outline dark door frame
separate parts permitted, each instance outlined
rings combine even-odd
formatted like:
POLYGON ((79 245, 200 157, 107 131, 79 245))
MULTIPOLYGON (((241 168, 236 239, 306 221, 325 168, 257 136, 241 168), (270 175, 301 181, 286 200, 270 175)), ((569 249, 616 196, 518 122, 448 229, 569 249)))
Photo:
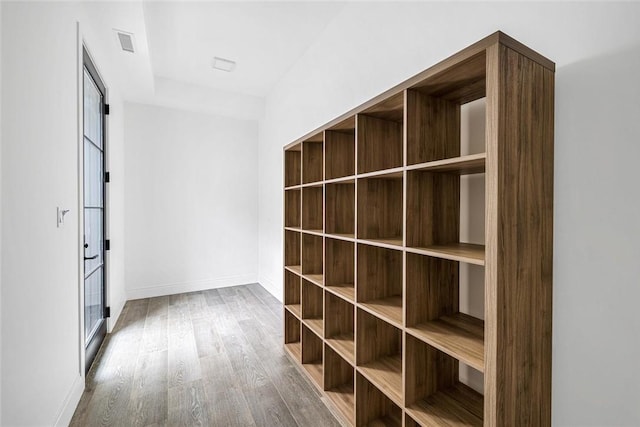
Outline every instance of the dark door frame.
MULTIPOLYGON (((85 375, 87 374, 106 336, 107 330, 108 307, 107 300, 107 251, 105 246, 107 241, 107 192, 105 175, 106 173, 106 162, 108 145, 107 140, 106 123, 107 89, 91 58, 86 46, 83 43, 82 50, 82 68, 83 72, 82 77, 82 81, 84 81, 84 70, 86 70, 100 92, 102 96, 101 114, 102 118, 102 169, 103 173, 102 182, 102 197, 103 201, 102 218, 102 239, 103 243, 102 252, 102 259, 103 263, 102 270, 102 291, 103 311, 99 326, 87 344, 83 330, 82 333, 82 341, 85 348, 85 375)), ((82 101, 83 113, 82 132, 83 140, 82 145, 84 153, 84 93, 83 91, 82 101)), ((84 236, 84 190, 81 196, 82 203, 83 227, 82 232, 84 236)), ((82 283, 84 287, 85 280, 84 273, 84 259, 80 259, 83 265, 82 283)), ((84 183, 84 154, 82 158, 83 165, 81 178, 84 183)), ((82 315, 84 319, 85 296, 82 302, 82 315)), ((80 253, 84 255, 84 247, 80 247, 80 253)), ((84 245, 84 239, 81 239, 81 245, 84 245)))

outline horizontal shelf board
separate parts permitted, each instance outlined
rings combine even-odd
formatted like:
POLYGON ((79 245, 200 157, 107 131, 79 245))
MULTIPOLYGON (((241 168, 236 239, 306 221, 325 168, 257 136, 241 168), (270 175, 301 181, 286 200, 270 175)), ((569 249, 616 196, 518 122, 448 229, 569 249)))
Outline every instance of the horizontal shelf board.
POLYGON ((295 185, 289 186, 284 188, 286 192, 286 190, 293 190, 302 188, 302 186, 301 184, 297 184, 295 185))
POLYGON ((418 164, 408 166, 406 170, 414 170, 443 173, 451 173, 460 175, 471 174, 484 173, 485 171, 486 153, 481 153, 479 154, 475 154, 418 164))
POLYGON ((358 244, 359 243, 386 248, 391 249, 403 250, 403 242, 402 238, 385 238, 383 239, 357 239, 358 244))
POLYGON ((347 234, 348 233, 339 233, 341 234, 336 233, 328 234, 329 233, 325 234, 325 237, 330 238, 348 241, 354 242, 356 240, 355 238, 355 234, 351 233, 347 234))
POLYGON ((325 340, 327 344, 331 347, 342 357, 352 365, 355 365, 355 347, 354 334, 342 334, 337 336, 329 338, 325 340))
POLYGON ((301 187, 321 187, 324 185, 324 181, 314 181, 316 182, 304 183, 299 186, 301 187))
POLYGON ((299 227, 293 227, 289 226, 284 229, 288 231, 301 232, 302 230, 302 228, 298 226, 299 227))
POLYGON ((303 367, 316 384, 318 387, 322 387, 323 377, 323 368, 322 361, 315 361, 317 362, 302 364, 303 367))
POLYGON ((407 252, 408 252, 457 261, 484 266, 485 264, 485 246, 481 245, 464 243, 450 243, 452 244, 440 245, 435 245, 427 247, 406 247, 407 252))
POLYGON ((403 303, 401 295, 387 298, 364 302, 358 304, 362 309, 391 324, 401 329, 403 326, 403 303))
POLYGON ((316 285, 322 287, 324 286, 324 278, 323 274, 305 274, 304 273, 303 278, 316 285))
POLYGON ((410 416, 423 425, 434 426, 483 426, 483 396, 462 383, 459 383, 454 386, 436 393, 409 406, 406 410, 410 416))
POLYGON ((302 233, 316 235, 322 237, 324 236, 323 230, 319 229, 301 229, 295 231, 302 231, 302 233))
POLYGON ((340 177, 336 178, 328 179, 323 182, 326 184, 351 184, 355 183, 355 175, 350 175, 348 176, 340 177))
POLYGON ((303 323, 319 337, 322 339, 324 334, 323 331, 324 327, 322 318, 316 318, 314 319, 302 319, 303 323))
POLYGON ((289 305, 285 305, 285 308, 295 316, 299 319, 302 319, 301 310, 301 304, 287 304, 289 305))
POLYGON ((394 167, 396 168, 386 169, 357 174, 358 179, 370 178, 391 179, 402 179, 403 175, 404 167, 394 167))
POLYGON ((384 357, 373 362, 358 367, 359 372, 395 403, 402 407, 403 403, 402 376, 402 358, 400 354, 384 357))
POLYGON ((291 265, 289 266, 285 266, 285 270, 286 269, 298 275, 302 275, 301 270, 301 266, 299 265, 291 265))
POLYGON ((295 360, 299 363, 301 359, 301 342, 295 342, 291 343, 287 343, 285 344, 285 348, 295 360))
POLYGON ((324 288, 333 294, 338 296, 352 303, 356 302, 355 301, 355 289, 353 284, 346 284, 342 285, 327 286, 324 288))
POLYGON ((351 384, 347 383, 326 391, 327 395, 343 416, 353 425, 355 425, 355 419, 354 414, 355 410, 354 387, 352 383, 351 384))
POLYGON ((459 360, 477 370, 484 373, 484 321, 462 313, 457 313, 452 316, 446 316, 439 319, 407 328, 407 332, 417 338, 459 360))
POLYGON ((398 418, 391 415, 389 415, 370 421, 367 425, 367 427, 402 427, 402 422, 401 418, 398 418))

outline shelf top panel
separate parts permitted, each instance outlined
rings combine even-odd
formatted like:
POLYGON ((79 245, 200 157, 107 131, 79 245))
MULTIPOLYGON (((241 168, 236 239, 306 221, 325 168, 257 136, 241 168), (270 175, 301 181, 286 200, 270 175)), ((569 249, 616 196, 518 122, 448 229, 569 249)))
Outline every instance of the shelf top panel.
POLYGON ((555 71, 555 64, 545 57, 505 34, 498 31, 473 44, 422 72, 412 77, 365 103, 340 116, 332 121, 285 146, 285 150, 313 137, 325 129, 329 129, 357 114, 363 113, 379 104, 383 104, 387 100, 410 88, 426 84, 427 80, 442 73, 451 68, 455 68, 457 64, 464 63, 480 54, 483 54, 491 46, 498 44, 505 46, 538 63, 551 71, 555 71))

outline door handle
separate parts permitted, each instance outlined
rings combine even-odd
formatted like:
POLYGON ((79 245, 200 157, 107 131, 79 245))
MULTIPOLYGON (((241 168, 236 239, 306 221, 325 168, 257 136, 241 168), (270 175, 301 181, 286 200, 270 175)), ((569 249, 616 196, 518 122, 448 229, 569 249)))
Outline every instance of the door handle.
POLYGON ((98 258, 99 254, 96 254, 96 255, 89 257, 84 257, 84 260, 92 260, 98 258))

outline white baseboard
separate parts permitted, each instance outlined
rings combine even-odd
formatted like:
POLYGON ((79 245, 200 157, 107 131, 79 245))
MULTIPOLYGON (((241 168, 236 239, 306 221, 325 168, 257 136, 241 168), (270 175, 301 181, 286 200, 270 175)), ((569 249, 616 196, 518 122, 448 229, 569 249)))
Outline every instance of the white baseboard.
POLYGON ((69 425, 72 418, 83 393, 85 386, 84 378, 79 375, 76 378, 72 386, 63 403, 63 405, 55 421, 54 426, 58 426, 65 427, 69 425))
POLYGON ((141 288, 127 289, 127 300, 130 300, 163 296, 196 291, 234 286, 252 283, 256 283, 257 279, 256 274, 250 275, 243 275, 189 282, 176 283, 155 285, 141 288))
POLYGON ((275 286, 280 281, 275 281, 268 277, 260 277, 259 282, 263 288, 264 288, 277 299, 281 302, 283 302, 283 291, 282 286, 275 286))

